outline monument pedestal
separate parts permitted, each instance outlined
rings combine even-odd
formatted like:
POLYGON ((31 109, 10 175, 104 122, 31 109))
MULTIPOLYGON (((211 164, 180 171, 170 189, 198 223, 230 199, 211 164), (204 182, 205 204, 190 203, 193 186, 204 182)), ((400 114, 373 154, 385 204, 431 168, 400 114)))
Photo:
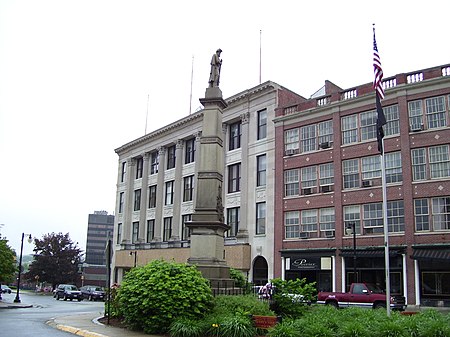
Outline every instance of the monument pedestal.
POLYGON ((216 292, 226 288, 233 289, 235 283, 230 277, 229 267, 226 265, 224 245, 224 232, 230 228, 224 221, 222 198, 222 191, 224 164, 224 159, 222 121, 222 110, 228 106, 223 99, 221 90, 217 87, 206 88, 205 97, 199 101, 204 105, 202 131, 200 139, 200 155, 198 159, 197 189, 194 212, 192 216, 192 221, 186 222, 186 226, 191 230, 190 256, 188 263, 196 266, 205 278, 210 280, 212 289, 216 292))

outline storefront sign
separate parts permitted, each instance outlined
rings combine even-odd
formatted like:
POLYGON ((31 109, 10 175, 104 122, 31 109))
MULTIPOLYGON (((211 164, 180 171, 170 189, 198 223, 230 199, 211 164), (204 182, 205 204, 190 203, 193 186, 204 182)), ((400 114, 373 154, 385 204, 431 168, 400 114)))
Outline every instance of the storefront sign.
POLYGON ((290 259, 291 263, 290 266, 290 270, 320 270, 320 258, 295 258, 291 257, 290 259))

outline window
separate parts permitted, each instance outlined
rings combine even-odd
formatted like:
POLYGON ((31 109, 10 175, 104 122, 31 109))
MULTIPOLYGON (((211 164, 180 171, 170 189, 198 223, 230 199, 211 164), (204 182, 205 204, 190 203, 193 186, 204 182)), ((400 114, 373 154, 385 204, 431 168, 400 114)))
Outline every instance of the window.
POLYGON ((388 227, 388 231, 393 233, 400 232, 404 232, 405 228, 403 227, 405 226, 404 221, 404 202, 402 201, 392 201, 387 203, 387 209, 388 227))
POLYGON ((134 191, 134 211, 138 211, 140 210, 141 200, 141 189, 138 189, 134 191))
POLYGON ((257 138, 258 140, 266 138, 267 134, 267 111, 265 108, 264 110, 258 111, 258 123, 257 138))
POLYGON ((313 151, 317 150, 316 137, 316 125, 308 125, 310 126, 305 126, 300 129, 301 137, 301 153, 306 152, 313 151))
POLYGON ((132 243, 136 243, 138 242, 139 230, 139 222, 133 222, 132 225, 132 243))
MULTIPOLYGON (((346 116, 341 118, 342 138, 343 144, 351 144, 360 141, 366 141, 376 139, 376 128, 377 114, 376 110, 363 112, 357 114, 346 116), (358 133, 359 129, 361 133, 358 133)), ((385 136, 397 134, 400 132, 398 107, 397 105, 382 108, 386 119, 387 124, 383 128, 385 136)))
MULTIPOLYGON (((383 221, 383 214, 382 203, 373 203, 361 205, 362 213, 362 221, 363 229, 360 228, 361 222, 360 205, 346 206, 344 208, 344 229, 352 226, 352 223, 355 223, 356 231, 357 235, 362 233, 366 235, 380 234, 384 234, 383 221)), ((404 232, 405 227, 404 218, 404 205, 403 201, 391 201, 387 203, 387 212, 388 232, 404 232)))
POLYGON ((311 166, 309 167, 303 167, 301 170, 301 182, 302 194, 311 194, 316 192, 317 180, 317 166, 311 166))
POLYGON ((152 242, 154 238, 154 234, 155 220, 153 219, 149 220, 147 220, 147 231, 146 242, 148 243, 152 242))
POLYGON ((153 186, 149 186, 149 208, 154 208, 156 207, 157 189, 157 185, 151 185, 153 186))
POLYGON ((136 159, 136 177, 134 178, 138 179, 142 178, 143 168, 143 158, 141 157, 137 158, 136 159))
POLYGON ((123 213, 124 201, 124 192, 120 192, 119 197, 119 209, 118 213, 123 213))
POLYGON ((432 147, 427 148, 428 152, 428 159, 426 156, 426 148, 412 149, 412 160, 413 180, 438 179, 448 177, 450 177, 450 162, 449 145, 442 145, 438 146, 432 147), (429 173, 429 177, 427 177, 427 170, 429 173), (427 168, 427 158, 428 160, 428 171, 427 168))
POLYGON ((377 130, 376 126, 377 118, 377 112, 375 111, 368 111, 370 112, 366 112, 360 113, 361 135, 361 141, 363 141, 376 138, 377 130))
POLYGON ((240 218, 240 210, 239 206, 234 208, 228 208, 227 211, 227 223, 230 227, 230 228, 227 232, 227 236, 230 237, 235 237, 238 232, 239 228, 240 218))
POLYGON ((171 205, 173 204, 174 186, 174 181, 169 181, 165 183, 165 205, 171 205))
POLYGON ((291 170, 285 171, 285 195, 286 197, 291 196, 298 196, 299 194, 299 181, 300 183, 299 176, 299 171, 298 169, 295 169, 291 170))
POLYGON ((311 210, 305 210, 301 211, 301 232, 317 232, 317 225, 318 221, 317 216, 317 211, 318 210, 315 209, 311 210))
POLYGON ((184 185, 183 183, 184 188, 183 195, 183 202, 190 201, 194 200, 193 199, 194 183, 194 176, 183 177, 184 185))
POLYGON ((323 164, 319 166, 319 184, 323 190, 320 191, 325 192, 330 191, 332 186, 334 185, 334 164, 332 163, 326 163, 328 164, 323 164), (327 186, 327 188, 323 187, 327 186))
POLYGON ((358 159, 352 159, 348 160, 344 160, 343 163, 343 177, 344 189, 354 188, 360 186, 359 166, 359 162, 358 159))
POLYGON ((237 122, 230 125, 229 144, 229 150, 232 150, 240 148, 241 130, 241 122, 237 122))
POLYGON ((450 229, 450 197, 444 197, 440 198, 432 198, 432 214, 433 228, 435 231, 448 230, 450 229))
POLYGON ((344 209, 344 234, 345 232, 346 234, 345 229, 351 227, 352 227, 353 222, 355 225, 355 230, 356 234, 360 234, 361 233, 360 224, 361 215, 360 214, 360 206, 358 205, 353 205, 351 206, 345 206, 344 209))
POLYGON ((122 223, 118 223, 117 228, 117 239, 116 243, 119 244, 121 243, 122 231, 122 223))
POLYGON ((373 156, 361 158, 361 162, 362 170, 361 168, 362 180, 366 180, 374 178, 380 178, 381 176, 381 162, 380 157, 378 154, 377 156, 373 156))
POLYGON ((342 137, 342 143, 343 145, 347 144, 356 143, 358 140, 358 132, 357 115, 351 115, 349 116, 344 117, 341 119, 342 137))
POLYGON ((265 234, 266 230, 266 202, 256 203, 256 233, 257 235, 261 234, 265 234))
POLYGON ((429 147, 430 173, 430 178, 433 179, 446 177, 450 177, 450 167, 449 146, 447 145, 441 145, 443 146, 429 147))
POLYGON ((383 214, 382 203, 373 203, 371 204, 367 204, 363 205, 363 225, 365 230, 365 234, 383 233, 383 214))
POLYGON ((150 170, 152 175, 158 173, 159 157, 159 153, 155 151, 151 153, 151 165, 150 170))
MULTIPOLYGON (((391 106, 385 107, 383 108, 383 112, 385 115, 386 121, 387 123, 383 128, 385 136, 400 134, 399 114, 398 109, 398 105, 393 105, 391 106)), ((375 137, 376 139, 376 134, 375 137)))
POLYGON ((434 128, 446 126, 446 117, 445 104, 444 95, 439 97, 429 98, 425 100, 426 110, 427 125, 429 129, 434 128))
POLYGON ((265 186, 266 184, 266 156, 265 154, 263 155, 257 156, 257 186, 265 186))
POLYGON ((410 131, 419 131, 423 129, 423 125, 422 116, 423 113, 422 108, 422 101, 410 101, 412 102, 408 102, 408 109, 409 117, 410 131))
POLYGON ((326 231, 335 230, 335 212, 334 208, 324 208, 319 210, 319 227, 320 231, 326 231))
POLYGON ((402 176, 402 172, 401 153, 399 152, 393 152, 385 154, 385 171, 386 183, 392 183, 401 182, 403 181, 402 176))
POLYGON ((298 128, 296 129, 286 130, 284 134, 285 149, 285 153, 286 155, 295 154, 299 153, 299 130, 298 128))
POLYGON ((415 199, 414 202, 414 207, 415 225, 416 231, 420 232, 421 231, 429 231, 430 229, 430 216, 429 212, 428 199, 415 199))
POLYGON ((169 147, 168 146, 167 155, 167 169, 171 169, 175 168, 175 159, 176 146, 174 145, 169 147))
POLYGON ((172 236, 172 217, 165 217, 164 220, 164 224, 163 241, 168 242, 172 236))
POLYGON ((421 180, 425 180, 426 178, 426 157, 425 148, 420 148, 418 149, 413 149, 412 152, 412 164, 413 180, 416 181, 421 180))
POLYGON ((436 197, 438 198, 426 199, 415 199, 414 202, 415 227, 417 232, 434 230, 435 231, 450 230, 450 197, 436 197), (431 203, 431 213, 429 206, 431 203))
POLYGON ((190 222, 192 219, 192 215, 190 214, 186 215, 183 215, 182 218, 182 240, 189 240, 191 235, 191 230, 186 226, 186 222, 190 222))
POLYGON ((122 161, 121 172, 121 180, 119 181, 124 182, 126 178, 126 172, 127 164, 125 160, 123 163, 122 161))
POLYGON ((240 163, 228 166, 228 193, 231 193, 240 191, 240 169, 241 165, 240 163))
POLYGON ((285 238, 287 239, 294 238, 298 238, 299 236, 300 229, 299 220, 299 212, 297 211, 293 211, 289 212, 285 212, 285 238))
POLYGON ((190 139, 186 140, 185 145, 185 164, 187 164, 191 163, 195 161, 195 138, 190 139))
POLYGON ((333 143, 333 124, 332 120, 328 120, 330 121, 326 121, 318 123, 318 137, 319 147, 323 148, 328 147, 333 143))

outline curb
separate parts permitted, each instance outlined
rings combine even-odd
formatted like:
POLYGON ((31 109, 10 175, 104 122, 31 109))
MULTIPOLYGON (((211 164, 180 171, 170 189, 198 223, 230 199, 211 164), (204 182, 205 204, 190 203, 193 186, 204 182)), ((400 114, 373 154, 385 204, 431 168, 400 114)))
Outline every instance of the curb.
POLYGON ((66 325, 60 324, 55 323, 54 320, 51 320, 46 322, 46 324, 51 326, 59 330, 74 334, 79 336, 88 337, 108 337, 108 336, 98 333, 92 332, 87 330, 81 329, 66 325))

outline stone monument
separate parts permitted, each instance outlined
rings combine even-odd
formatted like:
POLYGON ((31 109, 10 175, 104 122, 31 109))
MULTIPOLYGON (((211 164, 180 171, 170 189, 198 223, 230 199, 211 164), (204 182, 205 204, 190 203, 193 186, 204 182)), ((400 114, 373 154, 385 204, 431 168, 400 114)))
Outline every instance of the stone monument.
POLYGON ((222 111, 228 106, 222 97, 222 93, 219 87, 219 81, 222 62, 220 55, 222 50, 218 49, 212 57, 209 85, 205 93, 205 98, 201 98, 200 101, 204 107, 203 114, 202 130, 200 140, 200 155, 198 161, 197 190, 194 211, 191 221, 186 222, 186 226, 191 230, 190 257, 187 262, 196 266, 205 278, 210 279, 212 289, 227 288, 233 288, 233 282, 230 278, 229 268, 225 263, 224 238, 224 232, 230 228, 224 221, 224 213, 222 201, 222 189, 224 174, 224 158, 222 122, 222 111))

